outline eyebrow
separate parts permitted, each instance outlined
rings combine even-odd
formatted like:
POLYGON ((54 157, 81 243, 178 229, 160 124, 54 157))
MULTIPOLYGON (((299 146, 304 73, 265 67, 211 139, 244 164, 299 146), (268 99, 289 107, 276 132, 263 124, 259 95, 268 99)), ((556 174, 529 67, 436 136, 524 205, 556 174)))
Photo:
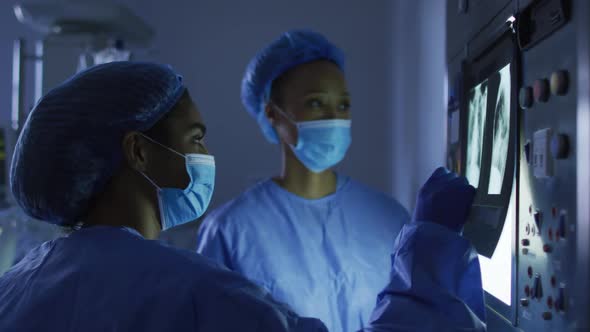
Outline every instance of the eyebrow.
MULTIPOLYGON (((304 96, 315 94, 329 94, 328 92, 319 90, 309 90, 304 93, 304 96)), ((342 93, 341 92, 340 96, 345 97, 350 97, 350 93, 347 91, 342 93)))

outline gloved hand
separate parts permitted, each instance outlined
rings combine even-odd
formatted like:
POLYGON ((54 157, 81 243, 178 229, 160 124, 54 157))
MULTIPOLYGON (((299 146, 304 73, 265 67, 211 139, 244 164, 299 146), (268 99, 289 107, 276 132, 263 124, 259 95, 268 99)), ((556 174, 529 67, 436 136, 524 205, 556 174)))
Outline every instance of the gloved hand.
POLYGON ((412 221, 427 221, 446 226, 455 231, 460 232, 466 221, 475 196, 476 191, 474 187, 469 184, 466 178, 450 172, 445 167, 439 167, 432 175, 420 190, 412 219, 412 221))

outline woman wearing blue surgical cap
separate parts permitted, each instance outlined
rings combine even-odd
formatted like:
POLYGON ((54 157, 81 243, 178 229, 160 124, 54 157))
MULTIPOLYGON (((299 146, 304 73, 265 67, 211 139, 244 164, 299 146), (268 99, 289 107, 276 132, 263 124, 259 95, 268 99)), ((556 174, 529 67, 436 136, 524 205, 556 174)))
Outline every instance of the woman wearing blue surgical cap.
POLYGON ((248 66, 242 84, 242 100, 247 110, 257 122, 268 142, 281 145, 283 166, 280 175, 258 183, 235 199, 208 215, 199 231, 197 251, 244 275, 270 291, 279 300, 287 303, 301 314, 318 316, 332 331, 352 331, 367 325, 375 296, 387 282, 391 241, 409 219, 408 212, 395 200, 331 169, 345 157, 351 141, 351 99, 344 73, 344 54, 322 35, 311 31, 297 30, 285 33, 255 56, 248 66))
POLYGON ((160 231, 198 218, 207 208, 214 188, 215 162, 204 146, 205 126, 180 77, 168 67, 146 63, 119 62, 98 66, 77 75, 47 94, 31 113, 18 140, 11 169, 11 187, 16 200, 28 215, 47 222, 74 228, 70 236, 45 243, 32 251, 21 261, 0 278, 0 331, 326 331, 319 320, 298 317, 285 306, 272 300, 268 294, 239 275, 220 268, 194 252, 176 250, 154 241, 160 231))
MULTIPOLYGON (((160 231, 198 218, 207 208, 214 186, 215 164, 204 145, 205 125, 179 76, 168 67, 146 63, 119 62, 94 67, 73 77, 45 96, 31 113, 20 135, 11 167, 11 189, 18 203, 29 216, 48 222, 74 228, 70 236, 45 243, 33 250, 0 278, 0 331, 70 331, 313 332, 327 332, 321 321, 299 316, 242 276, 222 268, 194 252, 173 249, 153 240, 160 231)), ((381 292, 368 332, 485 330, 482 320, 483 297, 476 252, 457 232, 465 221, 475 192, 466 180, 439 168, 420 193, 413 222, 405 227, 395 243, 389 285, 381 292), (416 240, 430 244, 417 246, 416 240)), ((351 299, 351 307, 358 299, 351 299)))

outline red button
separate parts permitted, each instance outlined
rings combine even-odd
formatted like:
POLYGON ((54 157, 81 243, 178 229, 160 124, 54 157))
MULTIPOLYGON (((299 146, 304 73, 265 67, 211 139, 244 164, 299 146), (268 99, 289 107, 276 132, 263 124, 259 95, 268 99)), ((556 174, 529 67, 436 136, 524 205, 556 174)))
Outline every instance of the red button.
POLYGON ((527 270, 527 272, 530 278, 532 278, 533 274, 533 270, 532 267, 529 266, 527 270))
POLYGON ((550 90, 549 83, 547 79, 539 79, 534 82, 533 88, 533 92, 535 100, 535 101, 540 102, 547 102, 549 98, 550 94, 550 90))
POLYGON ((521 242, 522 246, 529 246, 530 244, 530 240, 528 239, 522 239, 521 242))
POLYGON ((547 300, 547 304, 550 310, 551 309, 553 308, 553 300, 551 296, 549 296, 547 300))
POLYGON ((530 295, 530 287, 527 285, 524 290, 526 296, 529 297, 530 295))
POLYGON ((553 240, 553 231, 550 227, 548 231, 548 236, 549 240, 553 240))
POLYGON ((552 251, 552 247, 550 245, 546 244, 543 247, 543 251, 547 253, 553 252, 552 251))

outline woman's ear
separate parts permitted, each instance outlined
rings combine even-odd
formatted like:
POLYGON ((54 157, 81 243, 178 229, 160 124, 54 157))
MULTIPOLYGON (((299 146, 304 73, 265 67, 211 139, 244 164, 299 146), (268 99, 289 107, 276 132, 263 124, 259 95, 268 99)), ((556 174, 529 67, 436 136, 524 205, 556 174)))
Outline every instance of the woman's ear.
POLYGON ((146 172, 148 157, 146 140, 142 136, 139 132, 130 132, 124 136, 122 143, 122 148, 125 161, 129 167, 137 171, 146 172))
POLYGON ((265 109, 265 113, 267 118, 269 122, 275 130, 280 141, 293 145, 297 143, 297 129, 293 122, 285 115, 284 111, 281 111, 275 104, 269 103, 265 109))
POLYGON ((272 103, 267 103, 267 104, 264 110, 266 116, 270 124, 274 127, 276 126, 277 122, 278 113, 272 103))

